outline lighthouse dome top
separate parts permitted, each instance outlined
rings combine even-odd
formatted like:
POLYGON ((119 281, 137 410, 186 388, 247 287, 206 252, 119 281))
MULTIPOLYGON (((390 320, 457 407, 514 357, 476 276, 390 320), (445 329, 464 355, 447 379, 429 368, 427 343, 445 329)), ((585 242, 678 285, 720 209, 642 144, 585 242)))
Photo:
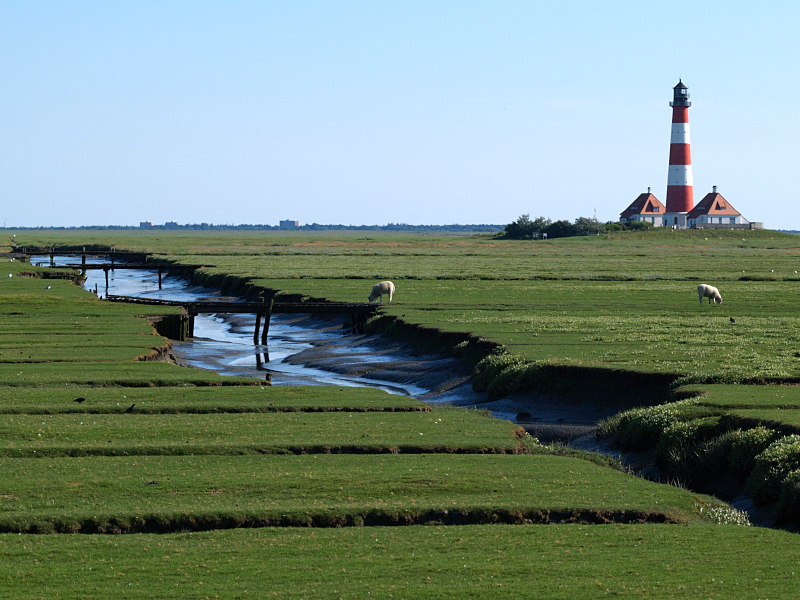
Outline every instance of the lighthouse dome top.
POLYGON ((690 96, 688 92, 688 87, 679 80, 678 84, 673 88, 674 92, 673 99, 669 106, 678 107, 687 107, 691 106, 691 102, 689 100, 690 96))

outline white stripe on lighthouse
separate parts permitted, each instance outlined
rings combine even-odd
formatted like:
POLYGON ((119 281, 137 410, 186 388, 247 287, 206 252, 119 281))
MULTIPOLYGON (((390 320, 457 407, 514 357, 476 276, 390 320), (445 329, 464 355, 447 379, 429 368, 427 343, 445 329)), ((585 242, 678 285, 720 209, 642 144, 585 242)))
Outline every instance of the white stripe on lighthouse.
POLYGON ((693 186, 692 171, 692 165, 669 165, 668 178, 668 186, 693 186))
POLYGON ((689 123, 673 123, 671 130, 671 143, 690 144, 690 132, 689 123))

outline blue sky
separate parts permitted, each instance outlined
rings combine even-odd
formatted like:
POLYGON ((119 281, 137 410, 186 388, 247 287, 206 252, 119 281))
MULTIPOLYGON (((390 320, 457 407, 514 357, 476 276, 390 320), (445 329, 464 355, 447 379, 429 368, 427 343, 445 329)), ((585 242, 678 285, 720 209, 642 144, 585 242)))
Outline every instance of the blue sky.
POLYGON ((746 217, 772 228, 800 229, 798 142, 800 138, 800 2, 656 2, 374 1, 74 1, 0 0, 0 220, 7 226, 136 224, 143 222, 277 223, 280 219, 344 224, 507 223, 522 214, 572 220, 582 215, 612 221, 648 185, 665 202, 673 87, 681 77, 691 93, 690 123, 696 201, 714 186, 746 217))

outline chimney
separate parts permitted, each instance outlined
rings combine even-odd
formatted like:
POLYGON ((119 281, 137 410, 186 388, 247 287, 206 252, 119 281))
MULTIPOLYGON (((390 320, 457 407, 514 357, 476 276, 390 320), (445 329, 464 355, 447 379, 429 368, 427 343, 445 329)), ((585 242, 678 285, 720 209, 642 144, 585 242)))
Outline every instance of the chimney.
POLYGON ((713 186, 712 187, 712 193, 717 193, 717 186, 715 185, 713 186))
POLYGON ((648 194, 652 193, 651 192, 651 187, 648 187, 647 190, 648 194))

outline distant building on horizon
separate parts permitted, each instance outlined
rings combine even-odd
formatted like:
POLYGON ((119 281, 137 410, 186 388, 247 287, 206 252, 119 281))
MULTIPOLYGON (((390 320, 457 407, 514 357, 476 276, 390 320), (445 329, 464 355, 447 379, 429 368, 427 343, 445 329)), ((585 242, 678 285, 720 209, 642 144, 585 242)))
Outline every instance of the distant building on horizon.
POLYGON ((150 221, 144 221, 140 222, 139 227, 145 229, 153 228, 155 226, 154 222, 150 221))
POLYGON ((300 226, 300 222, 295 220, 282 220, 278 222, 281 229, 291 229, 296 228, 300 226))

